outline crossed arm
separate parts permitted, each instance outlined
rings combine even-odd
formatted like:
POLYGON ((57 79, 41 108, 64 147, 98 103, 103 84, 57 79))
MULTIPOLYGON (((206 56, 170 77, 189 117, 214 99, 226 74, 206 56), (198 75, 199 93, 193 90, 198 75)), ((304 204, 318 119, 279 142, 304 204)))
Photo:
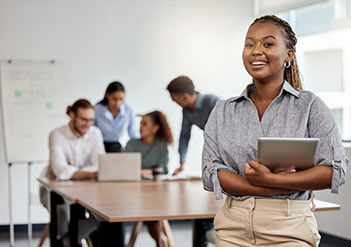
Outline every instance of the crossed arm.
POLYGON ((332 173, 332 166, 322 165, 301 171, 297 172, 273 173, 265 166, 255 161, 251 161, 245 164, 245 178, 232 172, 222 170, 218 171, 218 176, 222 189, 231 195, 238 196, 248 195, 257 196, 269 196, 295 193, 304 190, 317 190, 329 188, 331 187, 332 173))

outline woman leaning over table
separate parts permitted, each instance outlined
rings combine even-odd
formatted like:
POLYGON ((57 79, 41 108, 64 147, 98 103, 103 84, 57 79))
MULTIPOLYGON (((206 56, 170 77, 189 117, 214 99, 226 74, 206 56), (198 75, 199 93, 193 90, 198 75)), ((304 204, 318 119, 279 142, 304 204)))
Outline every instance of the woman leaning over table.
POLYGON ((105 148, 106 152, 121 152, 121 145, 119 142, 119 140, 127 130, 130 138, 138 138, 139 136, 135 120, 135 116, 134 112, 131 107, 124 103, 125 93, 125 89, 121 82, 116 81, 109 84, 107 88, 103 99, 99 103, 95 105, 95 120, 94 125, 98 127, 101 131, 103 136, 105 148))
MULTIPOLYGON (((133 139, 128 142, 125 149, 126 152, 140 152, 142 155, 142 173, 146 175, 150 175, 152 174, 151 170, 157 167, 162 169, 164 174, 168 173, 168 144, 173 144, 173 136, 166 117, 161 111, 154 111, 143 115, 140 125, 140 131, 141 139, 133 139)), ((163 247, 166 243, 161 234, 162 225, 162 221, 148 221, 144 222, 147 226, 150 234, 155 240, 158 247, 163 247)))
POLYGON ((337 194, 339 186, 343 184, 348 162, 336 124, 329 110, 322 100, 310 91, 303 91, 295 55, 297 38, 287 22, 275 16, 263 16, 253 22, 247 32, 242 57, 245 68, 252 78, 252 83, 248 85, 241 95, 218 103, 212 112, 205 128, 202 167, 204 188, 209 191, 214 191, 217 199, 221 198, 223 192, 227 197, 226 202, 216 215, 214 222, 217 247, 238 246, 318 246, 320 239, 316 220, 309 203, 314 194, 313 190, 330 189, 337 194), (315 166, 311 169, 274 174, 265 166, 255 161, 257 140, 260 137, 281 137, 320 138, 315 158, 315 166))

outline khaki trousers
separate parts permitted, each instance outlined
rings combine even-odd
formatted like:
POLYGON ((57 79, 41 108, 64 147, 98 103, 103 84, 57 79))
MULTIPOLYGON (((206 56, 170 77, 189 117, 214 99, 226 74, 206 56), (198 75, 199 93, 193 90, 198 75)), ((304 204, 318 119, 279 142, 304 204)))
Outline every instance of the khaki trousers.
POLYGON ((296 200, 260 199, 250 198, 243 201, 240 201, 227 197, 225 204, 217 213, 214 220, 214 227, 216 231, 216 247, 248 247, 252 246, 283 247, 291 247, 318 246, 320 239, 316 220, 310 206, 310 201, 296 200))

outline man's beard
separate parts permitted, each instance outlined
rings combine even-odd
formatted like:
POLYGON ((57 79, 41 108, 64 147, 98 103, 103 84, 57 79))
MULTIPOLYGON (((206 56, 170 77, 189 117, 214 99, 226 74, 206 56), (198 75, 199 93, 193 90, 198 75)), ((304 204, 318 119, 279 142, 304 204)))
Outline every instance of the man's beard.
POLYGON ((75 123, 76 122, 73 122, 72 125, 73 130, 79 134, 81 136, 82 136, 87 132, 81 132, 83 131, 79 130, 79 127, 78 129, 75 123))

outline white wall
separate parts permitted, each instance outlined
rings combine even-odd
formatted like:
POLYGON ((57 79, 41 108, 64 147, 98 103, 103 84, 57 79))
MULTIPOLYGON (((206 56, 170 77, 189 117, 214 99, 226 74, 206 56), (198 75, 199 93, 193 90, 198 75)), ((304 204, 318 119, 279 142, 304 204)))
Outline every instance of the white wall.
MULTIPOLYGON (((351 57, 351 50, 349 45, 349 41, 351 37, 351 29, 340 29, 325 33, 316 34, 299 38, 297 50, 298 52, 297 56, 302 75, 304 75, 305 89, 314 91, 318 96, 322 98, 329 108, 334 109, 343 109, 343 120, 340 124, 343 128, 343 132, 344 138, 349 138, 351 131, 351 119, 350 114, 351 105, 350 101, 351 93, 351 75, 350 71, 351 57), (327 63, 329 66, 324 68, 315 63, 313 65, 316 73, 323 71, 322 75, 326 77, 326 69, 332 75, 339 72, 341 75, 334 76, 334 78, 340 78, 342 85, 342 91, 335 87, 331 90, 322 92, 315 92, 323 87, 322 83, 331 83, 320 80, 314 81, 317 84, 310 83, 313 78, 307 69, 311 68, 311 64, 306 64, 309 62, 306 55, 310 52, 315 53, 334 50, 340 51, 342 60, 342 67, 337 69, 333 68, 333 59, 329 59, 327 63)), ((341 205, 341 210, 332 212, 321 212, 316 214, 320 230, 325 232, 351 240, 351 199, 350 195, 351 185, 350 166, 349 166, 345 185, 340 188, 339 194, 331 194, 329 190, 317 192, 317 198, 328 201, 337 203, 341 205)), ((351 144, 345 144, 347 156, 351 159, 351 144)))
MULTIPOLYGON (((0 0, 0 59, 58 59, 63 61, 64 72, 65 102, 70 105, 78 97, 85 97, 95 103, 102 97, 107 84, 113 80, 120 80, 125 84, 127 92, 126 101, 140 114, 156 109, 164 111, 168 115, 176 140, 179 135, 181 116, 181 109, 171 101, 165 89, 169 81, 179 75, 184 74, 191 77, 200 92, 216 94, 224 98, 239 94, 249 81, 241 61, 241 51, 246 30, 253 19, 253 10, 252 1, 238 0, 129 0, 82 1, 56 0, 48 1, 42 0, 22 1, 0 0)), ((13 209, 15 223, 27 223, 26 205, 27 169, 25 165, 15 165, 12 170, 13 192, 14 204, 13 209)), ((8 170, 4 158, 2 136, 2 129, 0 135, 0 224, 8 224, 8 170)), ((185 171, 191 174, 200 174, 200 159, 202 143, 202 132, 194 128, 185 171)), ((33 188, 34 205, 31 213, 34 222, 43 222, 47 220, 47 213, 37 204, 37 189, 33 188)), ((178 165, 177 143, 171 153, 171 170, 178 165)), ((35 164, 33 168, 32 188, 37 184, 35 178, 44 164, 35 164)))
POLYGON ((302 74, 304 77, 304 85, 306 89, 316 92, 317 95, 322 98, 329 108, 342 110, 342 121, 339 123, 342 128, 343 139, 351 139, 351 111, 350 113, 351 105, 351 75, 350 71, 351 63, 351 49, 349 43, 351 39, 351 28, 345 28, 317 34, 310 35, 299 38, 297 48, 297 57, 302 74), (310 61, 308 54, 324 54, 331 51, 336 51, 340 54, 335 54, 333 58, 325 56, 320 58, 318 62, 310 61), (323 60, 328 61, 323 65, 323 60), (326 80, 329 76, 330 80, 326 80), (329 82, 333 80, 333 84, 329 82), (332 86, 327 86, 328 84, 332 86))
POLYGON ((328 0, 292 0, 286 1, 266 0, 256 0, 256 4, 258 4, 258 10, 260 15, 276 13, 302 7, 320 2, 326 1, 328 0))
MULTIPOLYGON (((319 212, 315 213, 319 227, 319 230, 335 236, 338 236, 346 239, 351 240, 351 199, 350 195, 351 187, 351 175, 350 177, 351 170, 351 166, 349 165, 347 173, 346 180, 345 184, 341 187, 338 194, 331 194, 330 190, 318 191, 316 194, 316 198, 318 199, 340 204, 341 210, 337 211, 319 212)), ((347 143, 345 148, 347 157, 350 159, 351 157, 351 144, 347 143)))

